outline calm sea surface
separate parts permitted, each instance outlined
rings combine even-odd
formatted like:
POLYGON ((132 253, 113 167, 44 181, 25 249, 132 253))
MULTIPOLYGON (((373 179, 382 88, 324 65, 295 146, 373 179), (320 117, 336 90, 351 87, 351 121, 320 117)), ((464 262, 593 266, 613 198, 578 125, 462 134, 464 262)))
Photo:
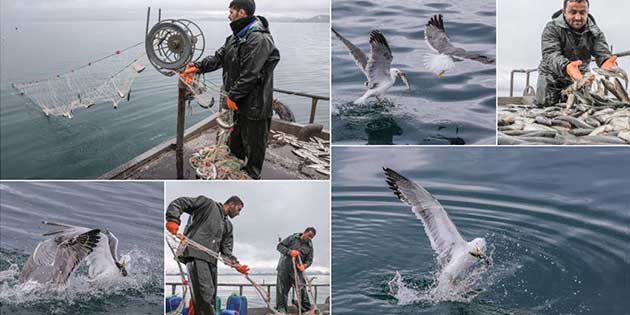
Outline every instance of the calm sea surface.
POLYGON ((630 207, 628 167, 629 151, 625 149, 601 148, 434 148, 335 148, 334 153, 332 198, 333 294, 333 312, 337 314, 625 314, 630 307, 627 293, 630 288, 630 207), (408 206, 396 199, 385 183, 382 169, 383 165, 392 168, 422 185, 439 200, 464 238, 469 241, 476 237, 485 237, 494 265, 479 277, 473 289, 480 289, 480 294, 466 302, 442 302, 428 298, 426 294, 434 284, 437 261, 421 223, 408 206), (396 272, 400 273, 403 282, 408 289, 404 295, 390 293, 388 284, 395 276, 396 272))

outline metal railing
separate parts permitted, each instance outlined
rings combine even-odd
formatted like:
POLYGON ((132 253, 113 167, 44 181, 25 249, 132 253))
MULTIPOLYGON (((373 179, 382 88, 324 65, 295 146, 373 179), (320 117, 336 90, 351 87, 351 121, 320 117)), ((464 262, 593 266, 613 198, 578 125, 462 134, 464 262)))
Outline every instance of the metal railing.
MULTIPOLYGON (((243 294, 244 287, 253 288, 255 287, 251 284, 238 284, 222 283, 218 283, 216 287, 237 287, 239 291, 239 295, 242 296, 243 294)), ((182 286, 182 282, 165 282, 166 286, 171 286, 171 294, 175 296, 177 286, 182 286)), ((329 287, 329 284, 312 284, 314 292, 314 298, 316 302, 318 298, 318 287, 329 287)), ((271 297, 271 287, 275 287, 277 284, 261 284, 262 287, 266 287, 268 293, 271 297)), ((180 275, 174 274, 170 274, 166 276, 178 276, 180 275)))
MULTIPOLYGON (((513 97, 514 83, 514 77, 515 73, 525 73, 526 75, 526 80, 525 89, 523 93, 524 97, 530 89, 530 74, 539 70, 537 69, 515 69, 517 70, 512 70, 510 74, 510 97, 513 97)), ((613 53, 613 55, 617 55, 616 56, 621 58, 622 57, 630 56, 630 51, 622 51, 624 52, 613 53)), ((592 58, 593 62, 595 59, 593 56, 592 58)), ((612 52, 612 48, 611 46, 611 50, 612 52)))
POLYGON ((317 105, 318 101, 321 100, 330 101, 330 97, 320 96, 306 93, 289 91, 285 90, 279 89, 274 88, 274 92, 276 92, 289 95, 293 95, 311 98, 311 108, 309 120, 309 124, 312 124, 314 122, 317 105))
POLYGON ((530 89, 530 74, 539 70, 537 69, 515 69, 517 70, 512 70, 510 74, 510 88, 509 92, 510 97, 513 97, 514 83, 514 77, 515 73, 525 73, 526 75, 526 80, 525 89, 523 93, 525 96, 526 92, 530 89))

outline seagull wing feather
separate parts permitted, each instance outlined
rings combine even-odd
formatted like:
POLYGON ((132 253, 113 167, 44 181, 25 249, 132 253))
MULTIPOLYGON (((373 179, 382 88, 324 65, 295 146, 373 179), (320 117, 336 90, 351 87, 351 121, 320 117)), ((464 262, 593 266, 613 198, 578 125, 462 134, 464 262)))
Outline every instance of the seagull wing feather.
POLYGON ((453 46, 450 42, 449 38, 445 29, 442 15, 438 14, 431 17, 425 26, 425 39, 431 49, 438 53, 476 61, 486 64, 495 64, 495 59, 482 55, 468 52, 462 48, 453 46))
POLYGON ((370 33, 371 55, 367 65, 367 74, 370 87, 374 87, 379 83, 390 79, 390 69, 393 58, 392 52, 384 35, 379 30, 375 30, 370 33))
POLYGON ((368 61, 367 57, 364 52, 344 37, 333 28, 331 28, 332 31, 341 41, 348 49, 355 62, 362 72, 367 76, 367 71, 366 69, 368 61))
POLYGON ((57 246, 56 242, 52 239, 48 239, 43 241, 38 244, 33 252, 25 264, 20 275, 19 281, 22 282, 32 278, 31 277, 36 271, 42 267, 49 266, 47 267, 53 266, 57 250, 57 246))
POLYGON ((70 237, 61 236, 56 238, 55 241, 58 242, 58 247, 56 257, 55 256, 53 283, 61 285, 65 283, 73 271, 82 260, 90 254, 99 241, 101 232, 98 228, 84 233, 70 237))
POLYGON ((427 191, 422 187, 389 168, 384 168, 387 183, 396 196, 402 201, 410 205, 413 211, 422 222, 433 249, 438 255, 440 263, 444 264, 450 261, 453 248, 459 246, 465 245, 466 243, 448 216, 441 204, 427 191))

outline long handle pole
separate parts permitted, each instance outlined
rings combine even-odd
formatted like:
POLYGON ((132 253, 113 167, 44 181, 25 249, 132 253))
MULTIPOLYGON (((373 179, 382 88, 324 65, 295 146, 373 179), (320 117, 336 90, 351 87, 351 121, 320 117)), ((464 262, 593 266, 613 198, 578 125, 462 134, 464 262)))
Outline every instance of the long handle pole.
POLYGON ((177 116, 177 124, 176 147, 176 161, 177 179, 184 179, 183 166, 184 142, 185 111, 185 100, 186 88, 182 84, 178 84, 178 93, 177 116))
POLYGON ((146 37, 147 35, 148 37, 149 25, 150 19, 150 15, 151 7, 148 7, 147 12, 146 26, 145 33, 145 39, 146 37))

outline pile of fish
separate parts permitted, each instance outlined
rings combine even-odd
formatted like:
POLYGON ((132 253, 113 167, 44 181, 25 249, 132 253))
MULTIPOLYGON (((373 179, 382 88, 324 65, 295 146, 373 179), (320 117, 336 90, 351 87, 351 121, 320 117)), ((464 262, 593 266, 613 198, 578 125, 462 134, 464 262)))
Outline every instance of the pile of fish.
POLYGON ((561 92, 568 99, 565 104, 560 103, 554 106, 540 108, 533 105, 512 105, 500 107, 498 117, 498 144, 503 145, 520 145, 543 144, 557 145, 570 144, 590 145, 599 144, 609 145, 613 144, 624 145, 630 144, 630 99, 627 92, 628 84, 628 77, 624 70, 618 68, 611 71, 596 69, 561 92), (620 79, 625 80, 625 88, 621 83, 620 79))
POLYGON ((241 160, 230 154, 229 148, 225 144, 217 146, 213 145, 202 148, 199 152, 193 153, 190 159, 190 164, 195 170, 199 178, 207 180, 216 180, 229 179, 238 180, 251 179, 242 169, 245 163, 241 160))
POLYGON ((300 140, 296 136, 284 133, 285 132, 271 130, 272 138, 274 141, 280 144, 289 144, 295 148, 292 153, 301 158, 307 168, 311 168, 320 173, 326 175, 330 175, 330 149, 329 151, 330 142, 317 137, 311 137, 309 142, 300 140))

